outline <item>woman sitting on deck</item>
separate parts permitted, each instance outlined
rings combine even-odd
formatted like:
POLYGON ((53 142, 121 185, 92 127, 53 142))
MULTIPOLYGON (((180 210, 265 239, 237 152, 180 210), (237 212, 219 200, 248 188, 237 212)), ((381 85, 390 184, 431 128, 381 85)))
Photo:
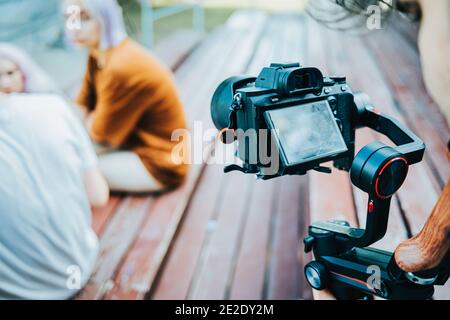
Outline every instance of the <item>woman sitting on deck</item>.
POLYGON ((95 234, 91 228, 91 206, 104 206, 108 200, 109 194, 108 187, 97 166, 97 158, 85 129, 68 105, 59 95, 56 88, 36 65, 20 50, 10 45, 0 43, 0 174, 1 178, 0 191, 0 299, 66 299, 74 296, 89 278, 97 258, 98 242, 95 234))
POLYGON ((101 169, 113 191, 124 192, 155 192, 180 186, 185 179, 188 169, 187 165, 173 162, 171 155, 176 142, 170 140, 174 130, 186 128, 185 115, 171 73, 152 55, 139 45, 128 38, 125 29, 121 9, 115 0, 66 0, 64 6, 67 17, 67 28, 68 34, 75 44, 88 48, 90 53, 87 71, 77 103, 85 109, 87 122, 91 138, 97 143, 101 169), (71 26, 70 8, 80 8, 81 22, 79 26, 71 26))

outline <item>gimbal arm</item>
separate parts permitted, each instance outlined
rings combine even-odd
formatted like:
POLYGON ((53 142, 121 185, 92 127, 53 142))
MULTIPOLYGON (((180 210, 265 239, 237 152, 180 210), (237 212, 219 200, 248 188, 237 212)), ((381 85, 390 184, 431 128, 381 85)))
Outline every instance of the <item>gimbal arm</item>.
POLYGON ((391 197, 398 191, 406 178, 409 166, 421 161, 424 155, 425 145, 416 135, 394 118, 376 112, 365 94, 355 94, 355 109, 354 128, 368 127, 388 137, 396 146, 391 147, 380 142, 371 143, 362 149, 356 156, 353 162, 350 174, 353 184, 362 190, 368 193, 369 197, 367 212, 367 220, 365 229, 345 228, 325 222, 318 222, 312 226, 324 230, 329 230, 341 235, 342 248, 349 247, 367 247, 384 237, 387 229, 391 197))
POLYGON ((415 164, 422 161, 425 149, 425 146, 422 140, 416 136, 413 132, 396 119, 380 113, 376 111, 367 95, 363 93, 357 93, 355 96, 355 103, 357 110, 357 118, 355 122, 355 127, 358 128, 367 127, 388 137, 397 147, 395 148, 407 161, 409 165, 415 164))
POLYGON ((356 115, 355 128, 367 127, 388 137, 396 146, 391 147, 379 142, 372 143, 362 149, 353 161, 351 172, 351 177, 353 184, 369 194, 366 229, 363 235, 352 241, 352 245, 360 247, 368 246, 382 238, 386 233, 389 214, 390 201, 392 196, 397 192, 406 178, 409 165, 416 164, 422 160, 425 149, 423 141, 396 119, 378 112, 374 108, 366 94, 358 93, 355 97, 356 115))

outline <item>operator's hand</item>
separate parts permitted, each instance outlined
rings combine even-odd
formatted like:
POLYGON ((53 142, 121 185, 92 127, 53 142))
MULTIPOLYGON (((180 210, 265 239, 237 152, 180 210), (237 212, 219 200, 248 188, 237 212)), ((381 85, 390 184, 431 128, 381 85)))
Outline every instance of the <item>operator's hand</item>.
POLYGON ((421 232, 413 238, 404 242, 398 246, 395 252, 395 259, 399 267, 406 272, 416 272, 429 270, 439 266, 448 251, 450 247, 450 180, 449 180, 429 218, 421 232))

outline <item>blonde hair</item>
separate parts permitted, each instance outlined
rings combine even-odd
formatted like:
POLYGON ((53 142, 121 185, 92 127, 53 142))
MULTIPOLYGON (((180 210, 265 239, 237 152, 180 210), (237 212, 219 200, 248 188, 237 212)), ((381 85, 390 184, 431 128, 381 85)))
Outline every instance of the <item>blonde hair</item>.
POLYGON ((98 21, 101 27, 101 35, 99 49, 102 50, 106 50, 115 47, 121 43, 127 36, 126 30, 121 7, 116 0, 83 0, 83 2, 91 13, 98 21))

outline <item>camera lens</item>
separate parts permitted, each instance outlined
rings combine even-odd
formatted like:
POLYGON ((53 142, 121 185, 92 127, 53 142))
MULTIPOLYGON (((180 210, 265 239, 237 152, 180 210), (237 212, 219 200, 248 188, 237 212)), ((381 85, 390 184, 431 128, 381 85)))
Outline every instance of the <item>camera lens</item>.
POLYGON ((211 114, 213 122, 215 126, 218 130, 228 127, 229 123, 230 112, 230 108, 232 104, 235 91, 237 89, 242 85, 243 86, 248 83, 254 81, 254 78, 249 78, 242 76, 238 76, 229 78, 221 83, 214 93, 211 103, 211 114))
POLYGON ((211 114, 213 122, 216 128, 220 130, 228 126, 230 110, 229 109, 232 103, 233 95, 233 78, 229 78, 221 83, 214 93, 211 104, 211 114))

